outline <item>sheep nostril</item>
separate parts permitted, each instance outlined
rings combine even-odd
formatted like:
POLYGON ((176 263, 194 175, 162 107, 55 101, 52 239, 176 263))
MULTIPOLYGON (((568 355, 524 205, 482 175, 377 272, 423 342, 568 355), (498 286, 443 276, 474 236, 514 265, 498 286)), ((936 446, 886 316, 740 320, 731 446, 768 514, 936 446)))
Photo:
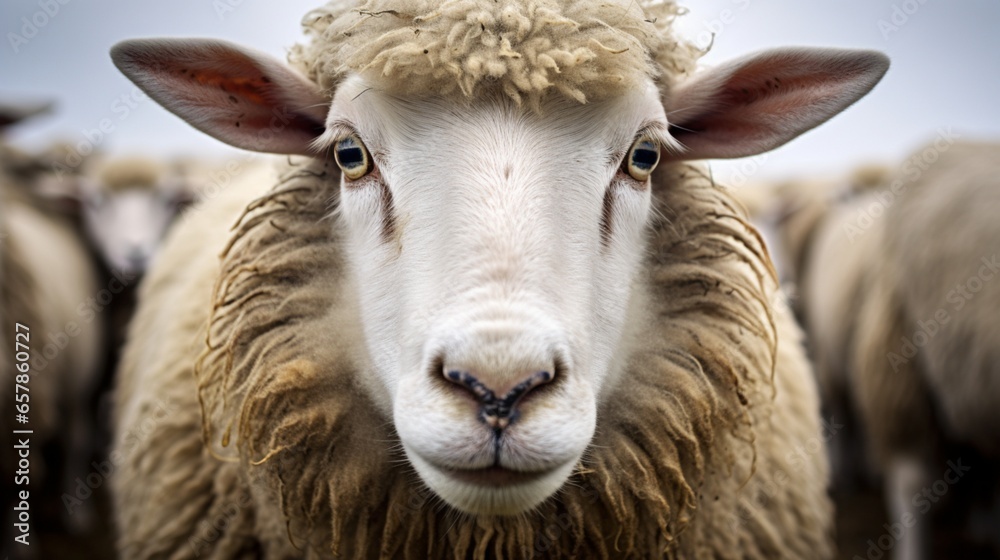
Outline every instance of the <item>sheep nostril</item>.
POLYGON ((506 428, 516 418, 517 412, 516 408, 519 402, 529 393, 539 387, 553 381, 555 375, 549 371, 537 371, 517 384, 503 395, 498 395, 469 372, 445 369, 445 376, 448 380, 462 387, 473 396, 479 405, 481 419, 489 426, 495 430, 500 431, 506 428))
POLYGON ((450 381, 463 388, 472 395, 479 404, 485 406, 495 401, 496 397, 493 391, 468 372, 456 370, 445 370, 445 377, 450 381))

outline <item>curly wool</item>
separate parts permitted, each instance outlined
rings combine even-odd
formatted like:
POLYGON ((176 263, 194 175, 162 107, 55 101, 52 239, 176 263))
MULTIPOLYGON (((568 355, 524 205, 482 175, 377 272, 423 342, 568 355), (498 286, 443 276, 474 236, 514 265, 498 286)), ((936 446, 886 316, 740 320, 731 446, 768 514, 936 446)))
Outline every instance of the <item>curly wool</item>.
POLYGON ((406 0, 367 0, 360 2, 336 0, 306 15, 302 23, 311 42, 294 47, 289 58, 304 73, 330 94, 349 71, 362 74, 392 93, 449 96, 472 98, 487 88, 497 88, 519 103, 526 101, 537 110, 543 97, 553 91, 582 103, 615 97, 648 76, 667 88, 675 77, 691 71, 702 51, 674 37, 670 24, 683 11, 672 1, 588 1, 522 0, 501 2, 406 0))

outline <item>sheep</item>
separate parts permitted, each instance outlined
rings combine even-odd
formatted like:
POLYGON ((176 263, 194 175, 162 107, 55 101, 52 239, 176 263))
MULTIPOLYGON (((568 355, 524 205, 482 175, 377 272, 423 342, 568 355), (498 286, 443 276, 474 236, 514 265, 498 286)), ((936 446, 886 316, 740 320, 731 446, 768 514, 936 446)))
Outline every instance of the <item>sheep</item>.
POLYGON ((192 203, 200 184, 204 166, 194 161, 177 159, 169 161, 134 155, 102 156, 92 158, 82 165, 78 174, 49 181, 40 188, 49 197, 61 199, 70 207, 82 234, 101 263, 107 281, 115 280, 124 286, 108 308, 108 364, 117 363, 119 350, 123 346, 126 327, 135 309, 135 288, 158 250, 166 231, 181 212, 192 203))
MULTIPOLYGON (((114 297, 101 308, 105 331, 102 363, 106 364, 94 388, 89 409, 102 427, 110 423, 110 391, 129 323, 135 311, 137 286, 150 263, 155 256, 166 232, 176 218, 193 200, 208 166, 200 161, 176 158, 170 160, 136 155, 115 155, 97 154, 91 156, 70 174, 51 174, 36 190, 51 203, 58 204, 73 220, 79 236, 85 240, 94 258, 98 261, 103 285, 114 288, 114 297)), ((104 451, 110 444, 110 435, 106 429, 92 433, 92 448, 104 451)))
MULTIPOLYGON (((800 224, 782 232, 791 245, 803 247, 796 262, 799 302, 813 351, 823 399, 837 405, 842 414, 856 414, 865 449, 847 451, 834 466, 847 480, 870 465, 885 478, 885 500, 891 523, 904 523, 907 529, 895 537, 894 558, 911 560, 925 557, 931 534, 931 501, 921 494, 954 465, 961 468, 947 475, 953 483, 977 457, 994 462, 1000 458, 1000 418, 994 410, 1000 378, 991 360, 997 329, 990 312, 998 302, 1000 290, 989 281, 998 270, 992 243, 1000 232, 991 213, 1000 195, 997 179, 1000 146, 980 143, 958 143, 943 148, 928 145, 892 174, 867 173, 868 183, 879 187, 857 189, 857 194, 838 201, 815 194, 809 210, 789 219, 800 224), (924 169, 909 164, 932 151, 936 161, 924 169), (975 295, 964 286, 968 281, 980 287, 975 295)), ((995 541, 1000 523, 996 514, 999 503, 993 496, 993 517, 985 534, 995 541)), ((1000 488, 996 476, 983 477, 987 497, 1000 488)))
POLYGON ((113 156, 100 155, 89 159, 75 176, 54 178, 39 187, 45 196, 61 200, 65 206, 71 206, 79 221, 84 234, 107 270, 131 277, 141 276, 154 256, 167 229, 180 212, 193 201, 198 180, 195 162, 181 160, 165 161, 137 155, 113 156))
POLYGON ((0 131, 6 131, 7 128, 39 115, 45 114, 51 111, 53 107, 53 103, 49 101, 19 102, 21 103, 7 101, 7 102, 0 101, 0 131))
MULTIPOLYGON (((949 444, 968 444, 989 460, 1000 460, 1000 415, 995 404, 1000 393, 1000 375, 995 357, 998 331, 993 311, 1000 302, 1000 287, 991 281, 999 270, 995 243, 1000 231, 993 212, 1000 200, 998 177, 1000 145, 959 143, 944 151, 928 146, 939 156, 934 164, 914 178, 914 167, 904 166, 896 179, 905 187, 885 210, 885 216, 867 232, 851 230, 852 234, 873 237, 866 245, 882 244, 884 255, 872 264, 858 316, 857 349, 850 358, 851 387, 874 457, 886 477, 887 506, 895 520, 910 512, 916 518, 913 530, 902 539, 898 558, 918 558, 929 529, 923 505, 912 499, 950 468, 949 484, 965 473, 952 462, 960 457, 948 456, 949 444)), ((988 534, 999 551, 1000 521, 995 517, 988 534)), ((998 481, 993 474, 994 490, 998 481)))
POLYGON ((881 251, 866 238, 847 244, 842 226, 847 216, 851 216, 855 208, 867 206, 867 191, 874 189, 886 172, 875 166, 867 166, 849 174, 791 179, 755 184, 734 193, 748 210, 752 221, 761 231, 775 264, 791 309, 806 333, 806 344, 819 388, 822 416, 838 429, 826 442, 832 474, 831 493, 836 509, 837 541, 842 550, 842 558, 865 550, 843 550, 879 536, 871 531, 878 523, 860 518, 857 504, 860 496, 877 505, 879 498, 875 477, 867 463, 863 427, 856 416, 849 389, 846 339, 855 329, 857 287, 849 280, 868 266, 861 256, 864 250, 881 251))
MULTIPOLYGON (((7 161, 0 162, 0 299, 0 332, 5 340, 0 356, 0 373, 3 377, 3 422, 7 431, 29 429, 31 434, 18 436, 30 440, 30 469, 21 469, 17 450, 5 445, 3 459, 5 489, 13 491, 10 499, 18 498, 22 489, 30 493, 30 521, 36 527, 44 525, 44 512, 64 510, 58 491, 75 486, 75 478, 84 473, 91 449, 87 444, 91 425, 87 400, 100 372, 104 330, 103 317, 86 305, 100 292, 98 271, 69 219, 48 209, 35 195, 32 184, 25 184, 25 154, 17 154, 17 162, 8 168, 7 161), (16 340, 29 346, 27 361, 29 372, 22 371, 24 361, 15 361, 15 335, 21 333, 16 340), (15 412, 27 414, 27 426, 15 421, 15 412)), ((71 528, 84 529, 91 519, 85 514, 90 510, 73 508, 75 515, 69 518, 71 528)), ((31 549, 12 544, 11 552, 20 554, 31 549)))
POLYGON ((664 3, 386 2, 332 3, 305 16, 310 43, 292 49, 292 69, 260 53, 211 39, 126 40, 111 49, 116 66, 154 99, 204 132, 241 148, 306 157, 248 174, 180 219, 144 282, 116 387, 116 474, 112 479, 121 554, 126 557, 571 558, 827 558, 832 556, 826 462, 816 393, 794 321, 776 301, 778 288, 759 237, 730 195, 690 160, 751 155, 774 148, 835 115, 872 89, 889 66, 884 55, 866 51, 783 48, 695 74, 697 51, 669 30, 680 7, 664 3))
MULTIPOLYGON (((879 188, 886 184, 893 171, 891 166, 881 163, 870 163, 860 166, 845 175, 838 174, 822 177, 801 177, 776 181, 759 181, 734 190, 734 194, 750 216, 752 222, 765 239, 769 252, 782 283, 794 290, 798 279, 804 272, 800 269, 807 261, 811 238, 817 225, 827 213, 839 203, 879 188)), ((795 307, 796 314, 801 313, 801 308, 795 307)))

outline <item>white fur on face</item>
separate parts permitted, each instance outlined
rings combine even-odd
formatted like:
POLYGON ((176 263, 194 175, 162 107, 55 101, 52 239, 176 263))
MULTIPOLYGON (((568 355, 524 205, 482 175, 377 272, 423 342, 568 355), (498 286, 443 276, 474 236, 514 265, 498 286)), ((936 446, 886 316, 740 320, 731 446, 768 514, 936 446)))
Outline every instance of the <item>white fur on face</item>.
POLYGON ((650 200, 649 182, 639 182, 621 171, 621 163, 641 130, 665 142, 666 119, 653 84, 615 101, 586 105, 552 99, 539 115, 500 96, 463 105, 437 100, 405 101, 385 96, 355 76, 340 87, 330 110, 327 142, 354 131, 374 157, 375 171, 356 181, 343 180, 339 213, 347 225, 349 260, 356 285, 365 337, 376 376, 368 380, 373 397, 392 415, 406 454, 424 481, 449 504, 470 514, 505 515, 521 513, 549 497, 565 482, 593 437, 598 400, 611 388, 633 285, 641 256, 650 200), (547 371, 556 377, 519 403, 509 426, 498 436, 485 421, 472 393, 444 377, 448 371, 469 372, 500 396, 536 372, 547 371), (488 468, 534 474, 494 485, 481 484, 453 472, 488 468))
POLYGON ((88 234, 110 268, 129 274, 140 274, 144 272, 157 252, 161 241, 178 210, 178 201, 170 193, 147 187, 131 188, 109 192, 98 186, 91 186, 83 196, 83 221, 88 234))

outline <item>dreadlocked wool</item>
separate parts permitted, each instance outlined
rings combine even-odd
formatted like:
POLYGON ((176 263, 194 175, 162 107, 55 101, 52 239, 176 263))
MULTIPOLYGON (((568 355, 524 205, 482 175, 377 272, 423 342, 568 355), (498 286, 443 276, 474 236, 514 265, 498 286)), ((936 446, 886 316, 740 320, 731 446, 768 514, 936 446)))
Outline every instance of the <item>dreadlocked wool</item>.
POLYGON ((260 192, 269 180, 253 174, 186 218, 165 245, 161 263, 147 279, 121 371, 117 418, 121 471, 114 480, 124 556, 132 558, 232 557, 305 558, 773 558, 829 557, 830 506, 825 495, 826 468, 815 410, 818 405, 793 322, 773 300, 779 296, 761 242, 728 195, 694 166, 676 165, 665 168, 654 191, 660 220, 652 230, 644 273, 655 318, 627 365, 629 378, 606 403, 592 449, 561 493, 532 512, 516 518, 473 518, 445 511, 388 442, 396 439, 390 420, 376 412, 360 382, 358 321, 346 286, 341 225, 326 218, 337 203, 337 174, 319 161, 288 171, 271 192, 260 192))

